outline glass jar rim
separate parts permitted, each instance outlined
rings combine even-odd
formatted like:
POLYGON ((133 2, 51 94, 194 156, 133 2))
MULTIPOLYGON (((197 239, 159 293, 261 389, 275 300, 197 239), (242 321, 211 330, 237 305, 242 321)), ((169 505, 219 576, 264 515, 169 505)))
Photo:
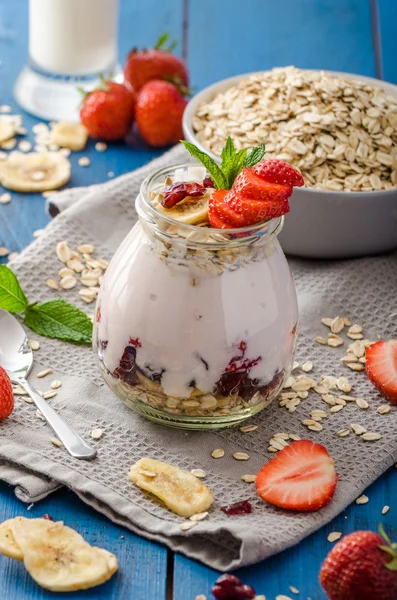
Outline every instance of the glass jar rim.
MULTIPOLYGON (((151 202, 149 198, 151 189, 150 188, 154 180, 164 175, 164 180, 168 172, 189 167, 195 163, 183 163, 164 167, 154 172, 145 178, 141 185, 139 194, 136 201, 136 209, 139 216, 153 225, 156 225, 156 219, 160 219, 165 221, 170 225, 176 226, 181 228, 188 232, 202 232, 211 235, 218 234, 224 236, 223 243, 230 244, 232 242, 236 244, 249 242, 259 238, 266 238, 266 240, 277 237, 283 227, 284 221, 284 217, 279 217, 253 225, 244 227, 228 229, 220 229, 184 223, 173 218, 158 210, 151 202), (140 198, 143 204, 143 208, 139 205, 140 198)), ((195 243, 212 246, 217 243, 223 242, 215 240, 211 242, 199 242, 195 240, 195 243)))

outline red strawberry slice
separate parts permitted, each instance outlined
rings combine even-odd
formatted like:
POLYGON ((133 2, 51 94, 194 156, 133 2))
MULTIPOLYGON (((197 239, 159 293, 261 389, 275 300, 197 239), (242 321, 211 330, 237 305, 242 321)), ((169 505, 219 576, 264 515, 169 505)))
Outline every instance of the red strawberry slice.
POLYGON ((289 212, 290 208, 288 199, 279 200, 275 202, 268 200, 258 200, 245 197, 237 193, 233 189, 225 196, 225 202, 231 210, 232 210, 242 218, 244 226, 248 226, 257 223, 279 217, 289 212))
POLYGON ((225 203, 225 197, 227 194, 227 190, 215 190, 209 199, 208 208, 209 220, 212 227, 220 229, 239 227, 244 226, 243 220, 228 207, 225 203), (234 218, 234 222, 230 221, 234 218))
POLYGON ((233 185, 233 190, 245 197, 260 200, 279 200, 288 198, 292 193, 292 189, 291 185, 281 184, 268 182, 255 174, 252 168, 244 168, 237 177, 233 185))
POLYGON ((13 412, 14 406, 14 398, 11 381, 6 371, 0 366, 0 421, 6 418, 13 412))
POLYGON ((288 510, 305 511, 315 511, 327 505, 333 497, 338 478, 334 466, 334 461, 322 445, 306 440, 300 440, 292 443, 283 449, 260 470, 256 478, 256 488, 262 499, 269 503, 288 510))
POLYGON ((258 163, 253 167, 253 171, 261 178, 268 182, 280 184, 286 184, 292 186, 296 186, 300 187, 304 185, 304 180, 299 170, 294 167, 287 162, 275 159, 267 159, 269 160, 264 160, 258 163))
POLYGON ((379 341, 369 346, 366 351, 366 371, 369 379, 374 384, 381 394, 394 404, 397 404, 397 340, 391 340, 389 341, 379 341))

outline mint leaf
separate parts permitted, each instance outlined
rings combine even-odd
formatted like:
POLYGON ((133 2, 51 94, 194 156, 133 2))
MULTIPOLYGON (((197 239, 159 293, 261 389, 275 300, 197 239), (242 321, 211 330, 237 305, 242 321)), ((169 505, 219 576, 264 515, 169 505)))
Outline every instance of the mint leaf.
POLYGON ((247 156, 245 160, 245 166, 247 167, 251 167, 261 161, 266 151, 264 142, 262 142, 259 147, 254 147, 251 151, 247 156))
POLYGON ((222 150, 221 157, 222 160, 221 165, 221 169, 227 181, 227 189, 231 188, 238 173, 241 169, 239 168, 240 160, 239 158, 241 150, 238 154, 232 139, 229 135, 226 144, 222 150))
POLYGON ((14 273, 5 265, 0 265, 0 308, 4 309, 12 313, 20 313, 24 311, 28 304, 28 301, 22 290, 14 273))
POLYGON ((166 32, 162 34, 157 41, 154 47, 154 49, 162 49, 164 45, 167 41, 169 37, 169 34, 166 32))
POLYGON ((228 183, 226 178, 224 174, 221 169, 213 159, 205 153, 200 150, 193 144, 182 139, 181 142, 193 157, 200 161, 206 168, 210 174, 213 181, 216 189, 228 189, 228 183))
POLYGON ((92 322, 81 310, 62 299, 54 299, 41 304, 37 304, 29 305, 25 310, 25 324, 37 333, 47 337, 74 342, 81 342, 90 344, 92 340, 92 322))
POLYGON ((235 156, 234 161, 233 169, 231 172, 230 176, 231 178, 230 189, 241 170, 244 168, 246 160, 247 152, 247 148, 244 148, 237 152, 235 156))

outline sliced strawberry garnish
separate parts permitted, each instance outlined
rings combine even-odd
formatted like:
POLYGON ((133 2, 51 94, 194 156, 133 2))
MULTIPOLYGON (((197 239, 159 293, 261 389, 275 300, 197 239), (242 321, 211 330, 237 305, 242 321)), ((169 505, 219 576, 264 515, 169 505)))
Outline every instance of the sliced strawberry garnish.
POLYGON ((268 160, 264 160, 258 163, 253 167, 253 171, 261 178, 268 182, 271 182, 279 184, 286 184, 292 186, 296 186, 300 187, 304 185, 304 180, 299 170, 294 167, 287 162, 275 159, 270 159, 268 160))
POLYGON ((278 200, 279 201, 262 200, 258 200, 242 196, 243 195, 236 193, 232 188, 225 197, 225 202, 231 210, 232 210, 242 218, 244 226, 247 226, 281 216, 289 212, 290 208, 288 199, 278 200))
POLYGON ((256 478, 256 488, 262 499, 269 503, 288 510, 307 511, 315 511, 327 505, 333 497, 338 477, 335 471, 333 459, 322 445, 306 440, 300 440, 292 443, 282 450, 259 471, 256 478))
POLYGON ((233 185, 233 190, 245 197, 260 200, 278 200, 288 198, 292 193, 292 186, 288 185, 268 182, 257 175, 253 170, 253 168, 244 168, 237 177, 233 185))
POLYGON ((225 203, 225 197, 227 194, 227 190, 215 190, 212 194, 209 200, 208 207, 209 220, 212 227, 220 229, 239 227, 244 225, 242 218, 229 208, 225 203))
POLYGON ((366 371, 369 379, 377 388, 379 392, 393 403, 397 405, 397 340, 379 341, 369 346, 366 351, 366 371))

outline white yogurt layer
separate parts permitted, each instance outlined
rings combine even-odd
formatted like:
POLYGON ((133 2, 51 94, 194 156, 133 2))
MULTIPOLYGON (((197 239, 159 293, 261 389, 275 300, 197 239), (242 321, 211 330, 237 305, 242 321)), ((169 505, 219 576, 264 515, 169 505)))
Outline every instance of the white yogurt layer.
POLYGON ((244 358, 251 360, 261 357, 257 365, 251 369, 249 376, 267 384, 277 372, 290 370, 295 335, 292 331, 297 321, 297 304, 292 280, 286 260, 277 241, 273 242, 273 253, 257 262, 249 262, 234 270, 226 270, 217 275, 194 268, 193 259, 191 268, 185 268, 159 258, 148 238, 137 223, 113 258, 105 276, 100 293, 101 321, 97 324, 99 339, 108 343, 103 355, 103 362, 111 373, 117 368, 130 338, 138 339, 142 347, 137 349, 136 363, 144 371, 163 372, 161 384, 166 395, 185 398, 192 393, 191 381, 204 393, 212 392, 233 356, 239 355, 238 344, 246 341, 247 349, 244 358))

